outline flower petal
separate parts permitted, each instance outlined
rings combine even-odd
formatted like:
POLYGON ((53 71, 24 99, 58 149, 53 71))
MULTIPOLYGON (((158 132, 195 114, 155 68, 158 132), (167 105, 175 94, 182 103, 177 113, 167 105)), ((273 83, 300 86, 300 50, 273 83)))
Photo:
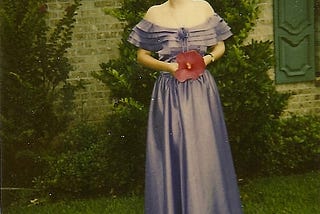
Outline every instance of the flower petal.
POLYGON ((176 58, 176 60, 178 64, 178 70, 176 71, 174 76, 176 77, 178 81, 183 82, 187 80, 188 79, 192 79, 194 80, 198 78, 204 72, 205 68, 205 64, 203 58, 197 51, 193 50, 192 51, 184 52, 178 54, 176 58))

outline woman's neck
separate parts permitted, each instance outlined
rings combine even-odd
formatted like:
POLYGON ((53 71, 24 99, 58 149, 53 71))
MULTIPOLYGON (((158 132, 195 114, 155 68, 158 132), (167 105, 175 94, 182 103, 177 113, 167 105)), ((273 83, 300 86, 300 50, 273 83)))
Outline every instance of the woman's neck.
POLYGON ((177 8, 185 6, 186 3, 189 3, 193 0, 168 0, 168 2, 169 6, 173 8, 177 8))

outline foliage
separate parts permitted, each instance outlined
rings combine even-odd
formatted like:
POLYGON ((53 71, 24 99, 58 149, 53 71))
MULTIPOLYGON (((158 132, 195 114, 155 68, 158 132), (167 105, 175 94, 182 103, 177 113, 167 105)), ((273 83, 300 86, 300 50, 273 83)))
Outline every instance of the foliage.
POLYGON ((232 146, 235 163, 239 176, 251 176, 261 172, 263 161, 261 157, 266 151, 268 147, 272 132, 272 128, 277 125, 277 121, 286 106, 289 94, 282 94, 276 91, 275 87, 267 72, 273 65, 271 45, 270 41, 261 42, 255 41, 251 41, 251 43, 244 45, 232 45, 223 60, 216 62, 212 69, 218 85, 223 103, 226 121, 228 128, 230 141, 232 146))
POLYGON ((74 92, 77 88, 66 81, 72 68, 65 54, 70 44, 75 13, 80 4, 79 0, 75 0, 73 5, 66 8, 65 15, 54 27, 49 27, 46 21, 47 7, 44 0, 21 0, 17 1, 9 0, 3 0, 0 4, 1 32, 0 36, 1 46, 1 122, 2 126, 1 135, 3 146, 4 185, 30 186, 32 178, 42 172, 43 166, 42 156, 49 151, 49 142, 58 133, 63 131, 72 117, 71 113, 73 106, 72 101, 74 92))
POLYGON ((105 123, 108 124, 89 124, 83 123, 75 126, 57 139, 56 148, 57 153, 56 156, 47 160, 50 166, 44 174, 36 179, 36 187, 45 191, 56 197, 69 196, 86 197, 99 194, 110 195, 125 193, 129 191, 141 193, 142 185, 144 178, 144 151, 144 147, 137 143, 142 141, 145 135, 144 130, 136 133, 137 125, 141 124, 146 118, 146 113, 142 114, 138 105, 131 100, 122 100, 121 102, 127 104, 126 108, 117 108, 105 123), (118 131, 123 129, 128 130, 124 133, 118 131), (132 142, 131 138, 138 140, 132 142), (138 113, 141 117, 135 117, 138 113), (139 164, 139 167, 135 164, 139 164))
MULTIPOLYGON (((142 194, 144 175, 144 145, 136 142, 142 142, 145 138, 145 129, 139 129, 137 126, 144 123, 147 119, 146 112, 142 112, 140 106, 132 100, 125 99, 120 101, 120 104, 104 124, 90 124, 82 123, 77 126, 75 126, 57 140, 55 150, 57 153, 55 157, 48 160, 50 166, 47 172, 36 180, 36 187, 43 190, 52 197, 59 198, 63 196, 84 197, 100 195, 109 195, 116 196, 122 193, 132 192, 142 194), (126 130, 125 134, 122 130, 126 130)), ((260 159, 258 163, 261 168, 258 173, 265 175, 286 174, 307 172, 318 169, 320 162, 320 152, 319 148, 320 136, 318 131, 320 127, 319 117, 313 116, 295 116, 274 121, 273 125, 265 134, 268 138, 267 142, 261 150, 258 148, 249 148, 259 153, 259 157, 248 153, 248 156, 260 159)))
POLYGON ((39 189, 45 190, 48 193, 53 197, 62 197, 67 195, 80 196, 84 193, 88 195, 88 196, 98 189, 105 187, 104 182, 105 181, 104 177, 108 172, 109 160, 106 154, 104 154, 104 145, 99 143, 101 135, 98 130, 97 126, 83 123, 77 125, 73 125, 71 129, 64 133, 55 140, 55 149, 56 153, 55 156, 49 157, 46 160, 49 166, 45 173, 35 179, 35 186, 39 189))
POLYGON ((269 142, 268 147, 264 155, 265 161, 263 168, 264 172, 270 174, 283 174, 302 173, 314 170, 319 170, 320 162, 320 116, 311 115, 299 116, 293 116, 279 120, 279 125, 274 126, 272 138, 269 142))
POLYGON ((108 136, 105 140, 108 147, 108 156, 110 159, 111 168, 108 168, 112 175, 110 181, 112 184, 111 188, 113 189, 115 194, 120 193, 143 193, 144 174, 145 154, 145 145, 144 143, 146 135, 146 129, 139 127, 147 122, 147 109, 143 107, 140 103, 131 98, 123 98, 118 103, 114 111, 105 121, 103 126, 108 136))

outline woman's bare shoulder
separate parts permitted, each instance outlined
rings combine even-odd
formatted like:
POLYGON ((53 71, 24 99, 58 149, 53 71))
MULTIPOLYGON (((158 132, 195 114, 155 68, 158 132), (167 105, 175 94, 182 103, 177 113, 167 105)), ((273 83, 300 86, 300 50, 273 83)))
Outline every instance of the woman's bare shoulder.
POLYGON ((214 12, 214 10, 212 6, 207 1, 203 0, 193 0, 195 5, 204 13, 209 16, 211 16, 214 12))
POLYGON ((147 11, 144 17, 144 19, 145 19, 152 22, 158 20, 159 17, 162 13, 165 7, 165 3, 163 3, 163 4, 151 6, 147 11))

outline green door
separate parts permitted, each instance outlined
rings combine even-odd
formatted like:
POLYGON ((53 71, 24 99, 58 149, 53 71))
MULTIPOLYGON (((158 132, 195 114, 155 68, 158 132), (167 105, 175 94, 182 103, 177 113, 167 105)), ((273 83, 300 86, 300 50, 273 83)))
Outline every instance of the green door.
POLYGON ((314 0, 274 0, 274 13, 275 33, 276 79, 276 83, 288 83, 306 81, 310 81, 315 79, 315 59, 314 30, 314 0))

